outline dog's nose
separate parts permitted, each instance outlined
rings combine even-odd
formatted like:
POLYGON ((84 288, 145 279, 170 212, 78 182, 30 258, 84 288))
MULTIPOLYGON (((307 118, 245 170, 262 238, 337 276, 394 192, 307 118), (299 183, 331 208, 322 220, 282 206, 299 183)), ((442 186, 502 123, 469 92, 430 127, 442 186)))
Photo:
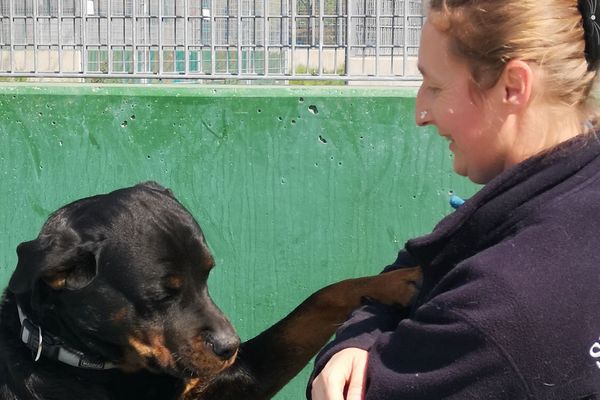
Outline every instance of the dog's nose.
POLYGON ((234 356, 238 349, 240 345, 240 340, 237 335, 225 334, 219 334, 214 332, 204 331, 202 335, 207 344, 211 347, 212 350, 215 355, 223 360, 227 360, 234 356))

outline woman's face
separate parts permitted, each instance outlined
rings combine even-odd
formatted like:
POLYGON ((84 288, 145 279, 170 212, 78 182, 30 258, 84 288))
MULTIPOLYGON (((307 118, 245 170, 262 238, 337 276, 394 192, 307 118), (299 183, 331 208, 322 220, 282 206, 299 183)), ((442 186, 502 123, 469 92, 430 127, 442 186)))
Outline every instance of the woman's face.
MULTIPOLYGON (((451 53, 449 47, 450 41, 448 36, 435 28, 431 23, 425 23, 423 28, 419 53, 419 68, 423 76, 423 82, 418 92, 416 103, 416 121, 419 126, 434 125, 441 136, 449 140, 449 147, 454 155, 453 165, 455 172, 477 183, 486 183, 501 172, 506 166, 507 146, 502 142, 500 133, 502 121, 492 113, 494 105, 487 91, 483 94, 475 92, 468 64, 451 53)), ((493 87, 489 92, 495 92, 493 87)))

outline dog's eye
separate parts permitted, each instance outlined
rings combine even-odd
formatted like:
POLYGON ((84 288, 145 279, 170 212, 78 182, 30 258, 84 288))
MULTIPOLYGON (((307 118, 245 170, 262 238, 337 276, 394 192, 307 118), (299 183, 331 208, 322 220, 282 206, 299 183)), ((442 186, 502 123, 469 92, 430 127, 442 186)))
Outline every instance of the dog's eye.
POLYGON ((165 288, 170 291, 177 292, 181 290, 183 286, 183 277, 179 275, 174 274, 170 275, 169 275, 164 278, 163 283, 165 288))
POLYGON ((156 306, 169 304, 171 300, 178 298, 183 288, 184 281, 182 275, 170 274, 161 278, 161 284, 159 287, 155 287, 147 292, 147 298, 151 300, 156 306))

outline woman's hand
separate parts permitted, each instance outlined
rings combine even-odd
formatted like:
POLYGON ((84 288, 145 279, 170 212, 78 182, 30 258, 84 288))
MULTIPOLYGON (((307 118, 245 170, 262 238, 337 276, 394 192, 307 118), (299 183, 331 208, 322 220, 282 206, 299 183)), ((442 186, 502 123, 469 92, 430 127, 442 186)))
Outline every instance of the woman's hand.
POLYGON ((356 348, 347 348, 335 354, 329 361, 318 376, 313 380, 311 394, 313 400, 363 400, 365 396, 366 377, 366 373, 368 357, 368 352, 364 350, 356 348))

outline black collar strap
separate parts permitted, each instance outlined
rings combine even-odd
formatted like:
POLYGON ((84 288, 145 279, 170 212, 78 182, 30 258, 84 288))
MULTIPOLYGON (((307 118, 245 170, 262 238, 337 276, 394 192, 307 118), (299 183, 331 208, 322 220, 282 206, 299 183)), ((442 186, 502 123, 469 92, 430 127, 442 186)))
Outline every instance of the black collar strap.
POLYGON ((60 339, 48 333, 42 334, 42 328, 28 319, 18 304, 17 307, 22 328, 21 331, 21 339, 32 351, 34 355, 34 361, 38 361, 42 355, 48 358, 57 360, 71 366, 91 370, 104 370, 118 368, 113 363, 86 356, 83 352, 67 347, 60 339))

